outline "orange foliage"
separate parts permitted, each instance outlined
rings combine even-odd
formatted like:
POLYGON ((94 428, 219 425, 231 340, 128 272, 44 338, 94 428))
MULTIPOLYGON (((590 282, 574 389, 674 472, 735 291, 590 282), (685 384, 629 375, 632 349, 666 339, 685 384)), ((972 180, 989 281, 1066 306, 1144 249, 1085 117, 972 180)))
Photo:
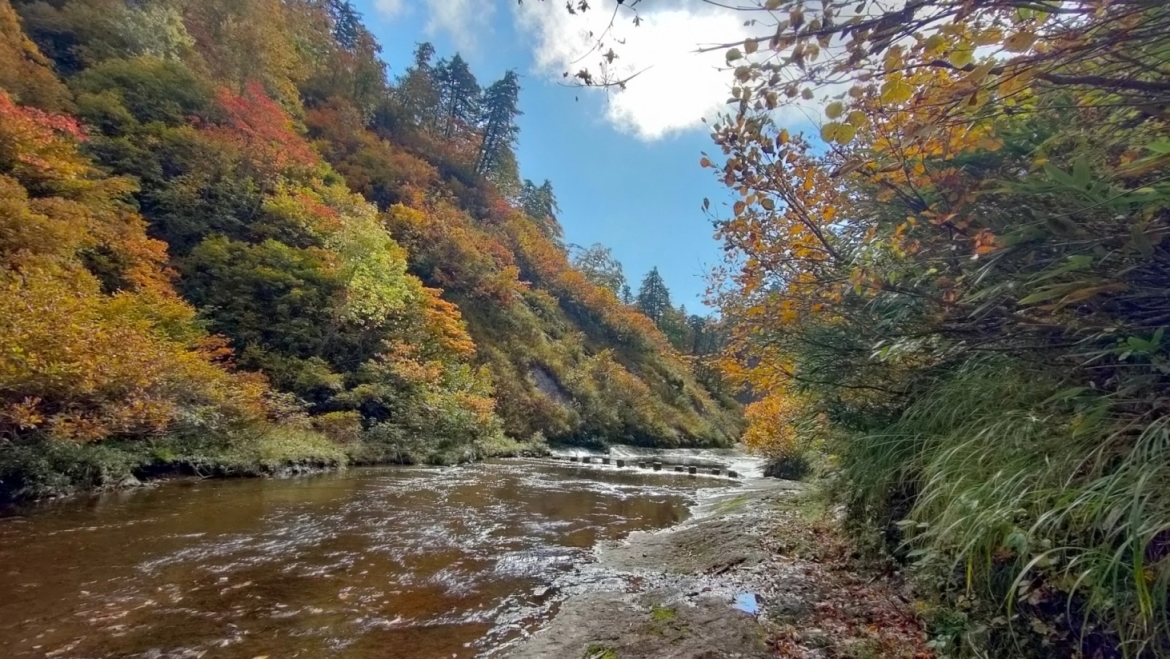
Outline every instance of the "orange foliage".
POLYGON ((214 344, 203 343, 192 309, 178 300, 161 265, 166 260, 165 246, 146 237, 144 222, 120 200, 131 189, 123 180, 102 178, 76 150, 77 126, 69 119, 14 105, 6 94, 0 91, 0 436, 11 437, 39 431, 64 440, 91 441, 114 435, 139 436, 163 432, 183 413, 194 414, 207 407, 239 420, 263 414, 263 381, 233 376, 213 365, 214 344), (85 258, 97 252, 104 259, 85 258))
POLYGON ((438 289, 422 287, 426 331, 433 343, 446 353, 458 359, 464 359, 474 356, 476 348, 467 330, 457 306, 441 298, 442 291, 438 289))

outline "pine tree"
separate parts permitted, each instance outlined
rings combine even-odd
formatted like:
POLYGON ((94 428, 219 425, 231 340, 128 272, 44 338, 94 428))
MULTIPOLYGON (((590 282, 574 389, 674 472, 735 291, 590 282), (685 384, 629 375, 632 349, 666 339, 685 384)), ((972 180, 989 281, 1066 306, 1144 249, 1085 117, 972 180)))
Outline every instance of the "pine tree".
POLYGON ((646 316, 658 323, 664 319, 668 311, 673 310, 668 289, 658 270, 655 266, 645 277, 637 294, 637 308, 646 316))
MULTIPOLYGON (((505 150, 511 150, 517 139, 519 130, 515 119, 522 114, 518 108, 520 87, 518 75, 510 69, 502 78, 491 85, 484 94, 483 105, 483 139, 475 171, 481 175, 493 169, 502 158, 505 150)), ((548 190, 551 194, 551 183, 548 190)))
POLYGON ((441 60, 434 69, 434 78, 439 94, 444 138, 451 139, 461 132, 477 126, 480 112, 482 92, 477 80, 464 59, 457 53, 449 60, 441 60))
POLYGON ((697 315, 690 315, 687 320, 691 336, 690 354, 698 356, 708 355, 717 351, 715 330, 708 318, 697 315))
POLYGON ((685 353, 691 349, 692 336, 687 321, 687 313, 684 305, 677 309, 671 308, 666 309, 658 325, 660 329, 674 347, 681 352, 685 353))
MULTIPOLYGON (((547 236, 559 242, 563 236, 563 230, 557 218, 560 211, 551 182, 547 179, 539 186, 529 179, 525 179, 521 195, 520 202, 525 214, 537 222, 547 236)), ((500 159, 506 159, 508 153, 502 153, 500 159)), ((601 247, 599 244, 593 247, 601 247)))
POLYGON ((326 9, 332 23, 332 32, 335 39, 342 48, 350 52, 356 52, 361 49, 369 34, 361 20, 361 15, 353 6, 349 0, 327 0, 326 9))
POLYGON ((436 80, 436 70, 432 63, 435 53, 434 46, 426 41, 416 45, 413 63, 399 80, 395 95, 408 123, 419 130, 435 131, 438 124, 438 116, 441 99, 436 80))
POLYGON ((630 287, 628 283, 622 285, 620 296, 621 302, 626 305, 632 305, 635 300, 630 287))

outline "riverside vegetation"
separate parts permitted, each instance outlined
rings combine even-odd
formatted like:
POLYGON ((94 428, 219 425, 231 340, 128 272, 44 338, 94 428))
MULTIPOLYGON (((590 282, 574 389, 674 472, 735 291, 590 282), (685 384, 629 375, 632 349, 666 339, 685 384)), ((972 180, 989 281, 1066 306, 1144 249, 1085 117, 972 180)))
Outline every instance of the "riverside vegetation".
MULTIPOLYGON (((712 286, 719 322, 692 318, 673 308, 655 272, 634 296, 613 257, 600 245, 570 257, 560 240, 552 184, 518 180, 513 152, 519 86, 509 73, 483 91, 459 56, 439 60, 426 44, 400 79, 388 81, 374 42, 348 3, 338 0, 0 2, 0 248, 4 293, 0 300, 0 425, 5 489, 34 494, 66 485, 92 485, 153 466, 246 471, 299 461, 449 460, 518 448, 518 442, 614 440, 663 446, 728 444, 741 434, 731 392, 749 392, 744 441, 793 465, 812 464, 843 509, 856 541, 914 575, 935 654, 948 657, 1170 657, 1170 445, 1166 327, 1170 316, 1170 8, 1159 0, 748 1, 740 9, 759 37, 722 45, 732 89, 730 110, 712 127, 717 154, 699 160, 738 195, 729 212, 714 217, 729 258, 712 286), (817 133, 806 136, 778 110, 794 107, 822 114, 817 133)), ((638 84, 609 76, 622 41, 606 32, 596 44, 601 66, 566 74, 584 85, 638 84)), ((615 21, 637 20, 662 0, 616 6, 615 21)), ((569 12, 601 11, 574 1, 569 12)))
POLYGON ((675 309, 656 271, 635 300, 616 261, 599 245, 573 258, 562 241, 553 186, 518 180, 515 156, 520 87, 513 71, 483 89, 459 55, 437 60, 431 45, 419 45, 413 65, 397 80, 389 80, 377 44, 347 0, 82 0, 74 2, 0 0, 0 443, 0 494, 7 498, 35 497, 174 471, 227 475, 372 462, 453 462, 495 454, 543 450, 544 443, 607 440, 658 446, 728 446, 738 435, 738 409, 709 364, 721 328, 675 309))
MULTIPOLYGON (((821 464, 860 539, 910 568, 917 575, 938 655, 961 657, 1170 657, 1170 374, 1165 331, 1170 314, 1170 5, 1154 0, 843 1, 762 0, 736 4, 753 38, 709 47, 726 55, 732 106, 711 131, 720 155, 700 159, 737 194, 730 213, 715 217, 729 257, 713 294, 732 335, 723 366, 731 381, 754 390, 745 440, 786 460, 821 464), (819 132, 806 136, 791 116, 818 116, 819 132)), ((574 73, 583 85, 638 84, 613 75, 618 39, 597 45, 601 66, 574 73)), ((649 0, 620 10, 622 23, 657 5, 649 0)))

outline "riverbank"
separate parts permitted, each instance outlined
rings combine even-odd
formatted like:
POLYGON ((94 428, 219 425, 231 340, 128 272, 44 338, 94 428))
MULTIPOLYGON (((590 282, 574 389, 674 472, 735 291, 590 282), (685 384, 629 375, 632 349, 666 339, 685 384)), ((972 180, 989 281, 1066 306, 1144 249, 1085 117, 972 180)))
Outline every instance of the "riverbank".
POLYGON ((777 657, 847 659, 930 657, 908 590, 897 576, 865 568, 854 561, 833 516, 812 491, 795 482, 756 478, 744 487, 704 500, 691 520, 665 531, 634 534, 622 543, 599 547, 596 563, 583 569, 607 576, 589 579, 609 586, 568 595, 550 625, 505 651, 506 659, 536 659, 555 656, 570 659, 707 659, 717 657, 777 657))
POLYGON ((231 440, 162 438, 155 441, 121 442, 112 441, 80 444, 44 440, 0 443, 0 505, 24 504, 37 501, 136 488, 174 478, 254 478, 292 476, 339 470, 352 466, 408 464, 455 464, 491 458, 545 455, 549 447, 502 438, 443 453, 424 453, 409 447, 384 445, 366 441, 337 443, 318 433, 293 429, 277 428, 249 437, 235 437, 231 440))

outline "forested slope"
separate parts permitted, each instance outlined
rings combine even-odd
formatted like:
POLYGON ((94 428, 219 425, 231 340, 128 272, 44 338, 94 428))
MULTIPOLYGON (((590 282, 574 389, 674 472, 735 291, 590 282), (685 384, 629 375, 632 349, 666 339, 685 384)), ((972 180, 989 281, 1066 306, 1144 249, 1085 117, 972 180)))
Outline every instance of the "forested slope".
POLYGON ((437 61, 426 45, 402 79, 389 81, 375 41, 345 0, 193 0, 30 2, 0 0, 0 271, 5 286, 0 379, 1 490, 34 492, 47 482, 99 484, 146 464, 228 462, 241 470, 298 460, 454 460, 517 446, 514 441, 622 441, 661 445, 709 445, 733 442, 737 427, 736 409, 699 357, 695 331, 667 339, 654 321, 573 266, 561 240, 552 185, 519 180, 514 153, 520 87, 513 72, 482 90, 459 55, 437 61))

